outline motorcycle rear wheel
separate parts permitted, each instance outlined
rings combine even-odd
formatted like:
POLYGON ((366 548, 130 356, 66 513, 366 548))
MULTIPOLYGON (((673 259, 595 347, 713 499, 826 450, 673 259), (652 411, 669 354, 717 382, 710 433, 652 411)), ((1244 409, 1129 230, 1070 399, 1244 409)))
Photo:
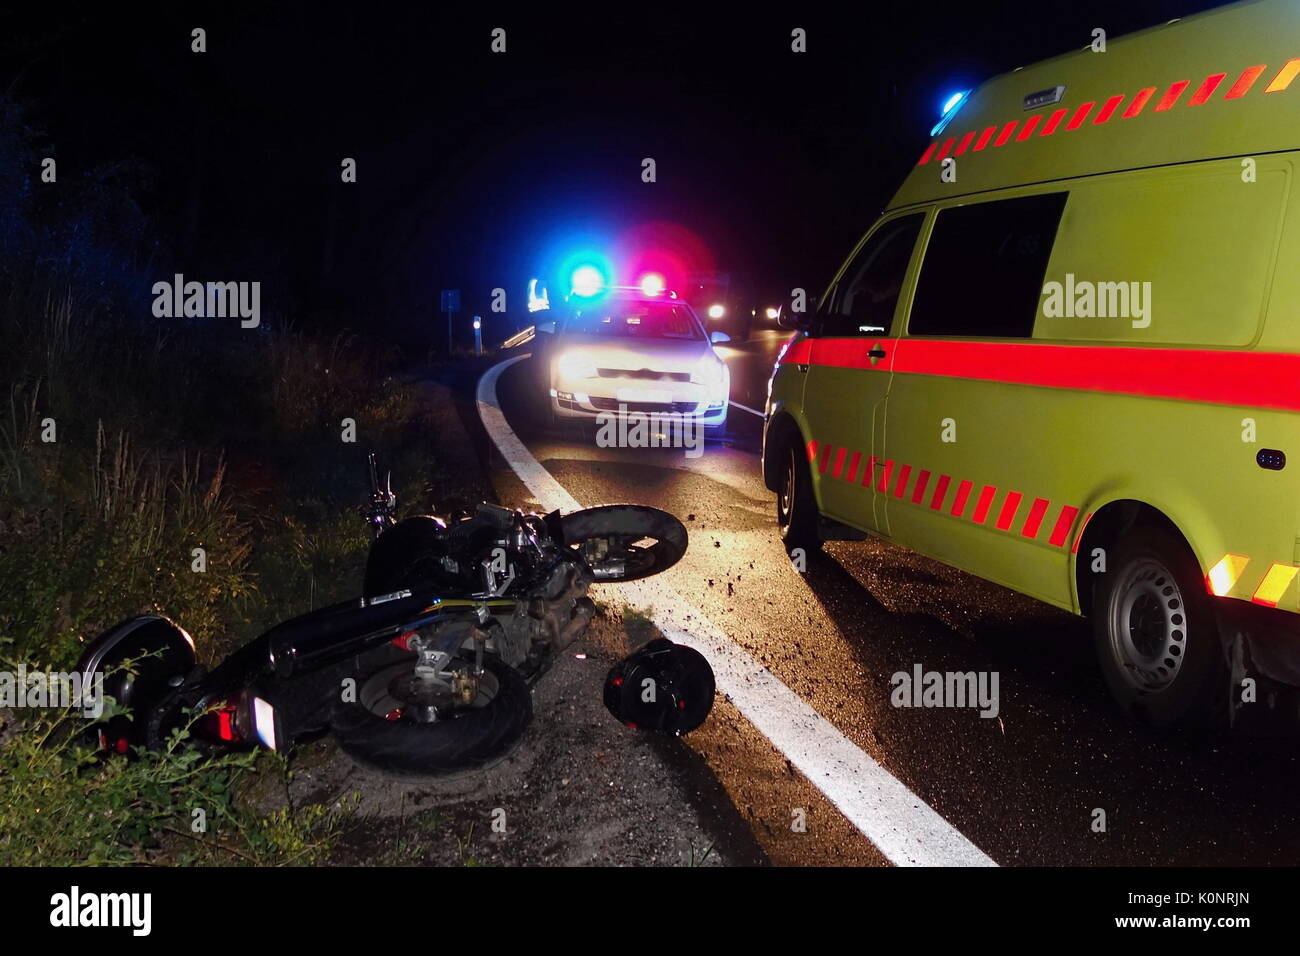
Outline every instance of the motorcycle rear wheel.
POLYGON ((448 710, 432 722, 421 722, 394 708, 389 688, 410 676, 417 660, 413 655, 387 661, 356 676, 356 701, 336 703, 330 726, 341 749, 358 764, 382 774, 404 778, 441 777, 469 770, 485 769, 507 756, 524 734, 532 715, 530 688, 521 674, 490 653, 483 658, 484 672, 479 698, 471 705, 448 710))

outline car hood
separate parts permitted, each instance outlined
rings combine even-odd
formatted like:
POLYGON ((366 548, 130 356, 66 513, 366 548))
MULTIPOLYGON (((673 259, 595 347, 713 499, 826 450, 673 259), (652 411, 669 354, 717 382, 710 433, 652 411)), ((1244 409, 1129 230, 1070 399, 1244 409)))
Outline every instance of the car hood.
POLYGON ((556 345, 556 354, 579 351, 599 368, 627 370, 688 371, 704 357, 713 355, 711 343, 701 340, 619 339, 597 335, 559 335, 556 345))

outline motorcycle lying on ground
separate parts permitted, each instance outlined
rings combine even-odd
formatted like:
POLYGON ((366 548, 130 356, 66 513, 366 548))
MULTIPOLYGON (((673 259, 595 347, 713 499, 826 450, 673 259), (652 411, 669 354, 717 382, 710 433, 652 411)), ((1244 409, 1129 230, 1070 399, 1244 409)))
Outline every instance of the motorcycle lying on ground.
MULTIPOLYGON (((281 750, 302 737, 329 731, 351 759, 376 771, 405 776, 439 775, 487 766, 503 757, 521 737, 531 717, 531 683, 586 627, 596 608, 587 592, 592 583, 631 581, 661 572, 679 561, 688 545, 685 528, 673 515, 647 506, 609 505, 570 513, 528 514, 486 503, 453 521, 422 515, 397 521, 391 479, 381 487, 370 455, 371 499, 363 514, 373 533, 361 596, 284 621, 231 654, 210 672, 197 663, 192 639, 178 624, 155 614, 125 620, 88 644, 78 668, 89 679, 103 675, 103 692, 124 709, 98 726, 99 745, 108 752, 129 753, 133 747, 162 748, 178 728, 187 727, 196 746, 220 750, 261 746, 281 750)), ((713 703, 713 676, 701 659, 662 667, 660 692, 678 733, 703 721, 713 703)))

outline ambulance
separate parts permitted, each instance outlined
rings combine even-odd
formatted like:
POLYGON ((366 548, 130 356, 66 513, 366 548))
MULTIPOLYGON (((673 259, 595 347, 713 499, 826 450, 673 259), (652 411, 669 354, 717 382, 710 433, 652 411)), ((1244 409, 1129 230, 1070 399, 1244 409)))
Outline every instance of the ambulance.
POLYGON ((762 466, 787 550, 817 551, 823 541, 875 535, 1090 619, 1102 673, 1122 708, 1155 725, 1219 723, 1300 683, 1300 193, 1294 180, 1300 156, 1300 2, 1240 3, 1104 42, 994 78, 954 98, 897 194, 810 308, 783 316, 797 331, 778 359, 768 388, 762 466))

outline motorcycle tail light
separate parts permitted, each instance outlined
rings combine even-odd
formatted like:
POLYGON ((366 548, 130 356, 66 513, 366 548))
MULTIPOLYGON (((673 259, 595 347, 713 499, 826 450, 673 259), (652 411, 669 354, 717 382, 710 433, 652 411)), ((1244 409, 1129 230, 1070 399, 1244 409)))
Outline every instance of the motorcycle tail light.
POLYGON ((272 750, 277 750, 280 736, 277 716, 273 705, 266 700, 246 691, 227 698, 216 701, 196 720, 195 729, 197 735, 211 742, 235 745, 263 746, 272 750))
POLYGON ((195 726, 196 733, 211 742, 232 743, 241 742, 242 738, 238 728, 239 697, 232 697, 215 703, 197 719, 195 726))

